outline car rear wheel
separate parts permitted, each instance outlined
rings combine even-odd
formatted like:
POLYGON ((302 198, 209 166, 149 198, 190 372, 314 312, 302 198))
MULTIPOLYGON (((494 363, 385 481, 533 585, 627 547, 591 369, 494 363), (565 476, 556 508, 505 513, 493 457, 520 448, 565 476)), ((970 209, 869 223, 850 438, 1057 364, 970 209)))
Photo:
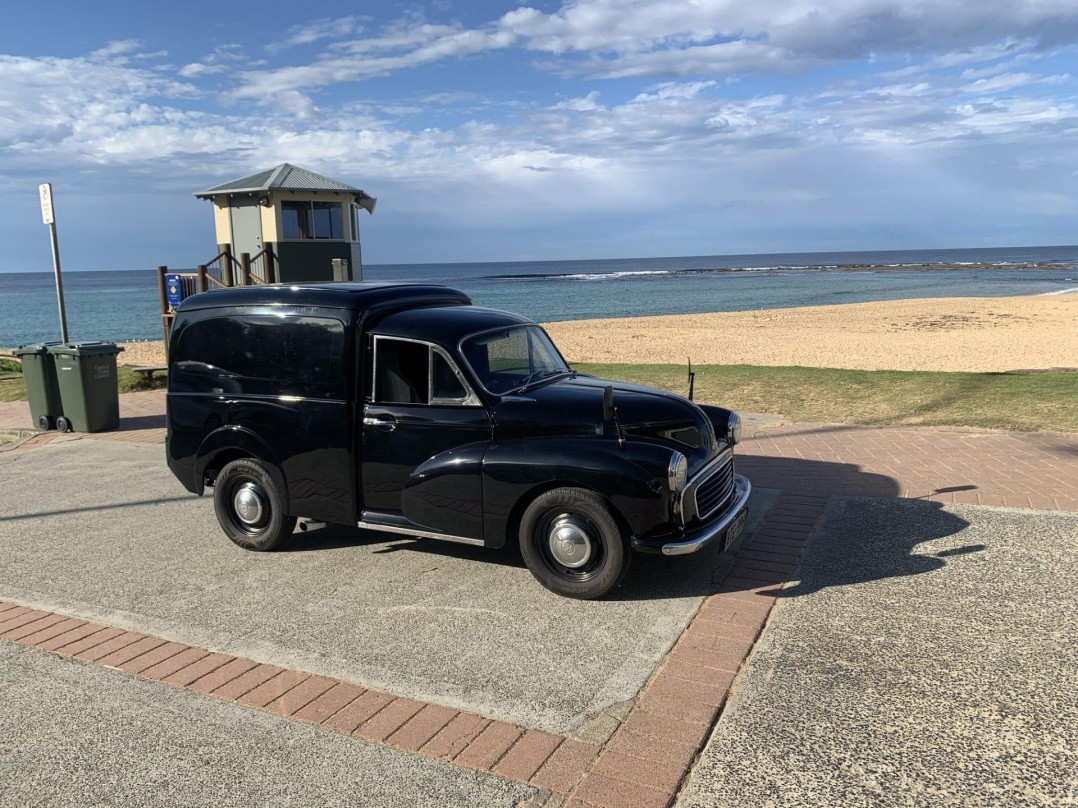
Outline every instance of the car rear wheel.
POLYGON ((594 492, 578 488, 558 488, 543 493, 530 504, 522 517, 519 535, 521 553, 528 568, 543 586, 563 596, 582 599, 603 597, 620 584, 628 570, 631 556, 626 539, 606 504, 594 492))
POLYGON ((255 551, 269 551, 279 546, 293 533, 297 518, 286 515, 284 498, 280 488, 265 464, 256 459, 240 459, 228 463, 220 472, 214 485, 214 502, 216 515, 223 530, 232 541, 243 548, 255 551))

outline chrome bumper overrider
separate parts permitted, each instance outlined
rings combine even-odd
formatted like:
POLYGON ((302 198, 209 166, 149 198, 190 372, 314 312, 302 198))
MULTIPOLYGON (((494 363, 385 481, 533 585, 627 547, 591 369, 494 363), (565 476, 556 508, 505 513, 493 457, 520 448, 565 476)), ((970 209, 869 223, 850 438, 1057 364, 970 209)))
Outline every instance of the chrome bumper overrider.
POLYGON ((633 544, 636 549, 648 552, 660 552, 664 555, 677 555, 690 554, 698 551, 717 538, 722 537, 739 516, 745 511, 751 491, 751 485, 745 477, 735 474, 733 500, 723 517, 694 531, 686 532, 679 541, 661 544, 634 539, 633 544))

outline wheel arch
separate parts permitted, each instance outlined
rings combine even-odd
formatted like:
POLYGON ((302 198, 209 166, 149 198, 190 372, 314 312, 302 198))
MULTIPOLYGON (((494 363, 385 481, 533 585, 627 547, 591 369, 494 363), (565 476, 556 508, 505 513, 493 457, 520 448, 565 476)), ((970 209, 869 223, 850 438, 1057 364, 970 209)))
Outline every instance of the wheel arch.
POLYGON ((210 433, 203 441, 197 453, 195 467, 195 481, 199 494, 203 494, 207 479, 213 481, 224 467, 229 463, 239 459, 254 459, 263 463, 288 501, 288 485, 276 455, 265 441, 252 431, 237 426, 222 426, 210 433))

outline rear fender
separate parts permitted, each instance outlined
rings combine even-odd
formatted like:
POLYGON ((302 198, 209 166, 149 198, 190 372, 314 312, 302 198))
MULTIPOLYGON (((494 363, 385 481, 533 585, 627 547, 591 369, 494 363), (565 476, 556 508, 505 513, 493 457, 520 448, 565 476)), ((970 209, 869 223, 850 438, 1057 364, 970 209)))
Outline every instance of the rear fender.
POLYGON ((287 488, 277 455, 264 440, 255 433, 245 428, 233 425, 224 425, 209 433, 199 447, 195 460, 195 484, 199 495, 203 495, 207 472, 218 470, 232 460, 244 457, 250 457, 264 461, 287 499, 287 488))

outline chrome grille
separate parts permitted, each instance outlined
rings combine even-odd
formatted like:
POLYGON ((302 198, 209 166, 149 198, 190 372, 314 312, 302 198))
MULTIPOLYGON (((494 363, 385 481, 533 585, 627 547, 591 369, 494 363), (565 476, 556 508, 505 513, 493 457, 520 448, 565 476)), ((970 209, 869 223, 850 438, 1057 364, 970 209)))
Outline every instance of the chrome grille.
POLYGON ((696 511, 698 518, 703 521, 707 521, 727 505, 734 491, 734 465, 731 457, 713 469, 708 477, 700 482, 695 489, 696 511))

